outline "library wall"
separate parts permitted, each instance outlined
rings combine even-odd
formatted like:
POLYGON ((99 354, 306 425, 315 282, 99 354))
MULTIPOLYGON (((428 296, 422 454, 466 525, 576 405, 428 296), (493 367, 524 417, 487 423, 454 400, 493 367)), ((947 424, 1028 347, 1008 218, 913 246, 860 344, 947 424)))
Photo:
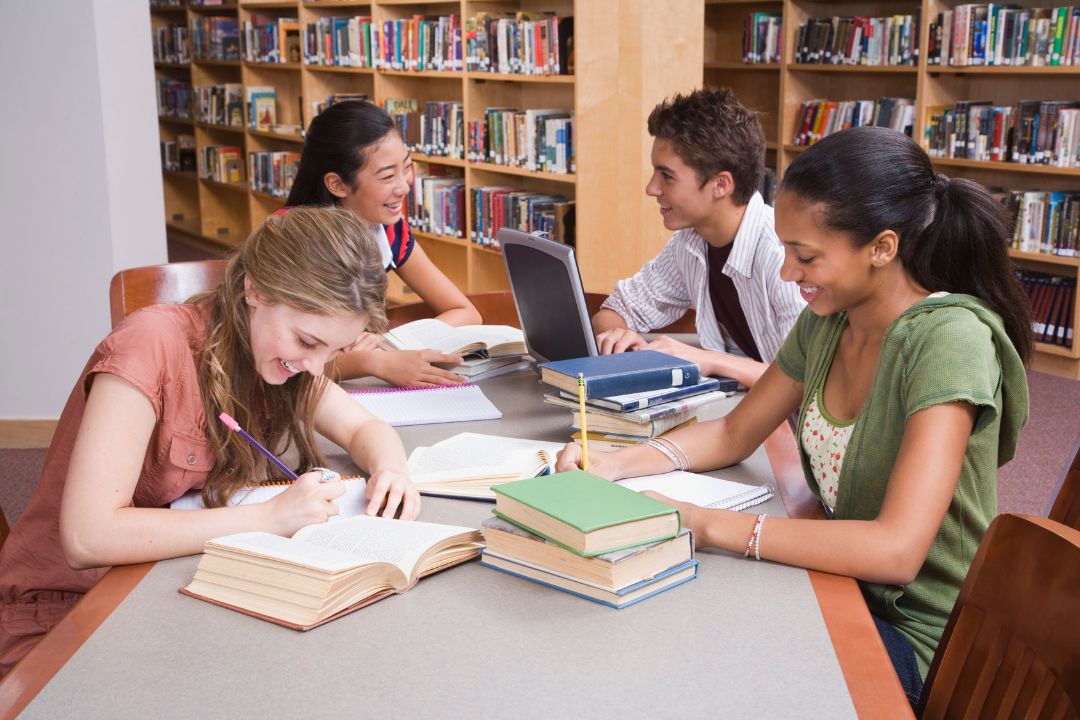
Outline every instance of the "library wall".
POLYGON ((0 176, 0 196, 5 218, 2 234, 3 261, 0 265, 0 325, 7 371, 0 380, 0 419, 58 418, 73 383, 94 346, 109 330, 108 282, 116 267, 165 261, 161 178, 154 139, 156 131, 152 70, 149 66, 149 14, 144 0, 73 0, 58 13, 51 3, 5 3, 6 28, 49 28, 48 52, 43 52, 39 32, 9 32, 0 47, 0 66, 9 69, 0 80, 6 110, 0 117, 5 143, 4 171, 0 176))

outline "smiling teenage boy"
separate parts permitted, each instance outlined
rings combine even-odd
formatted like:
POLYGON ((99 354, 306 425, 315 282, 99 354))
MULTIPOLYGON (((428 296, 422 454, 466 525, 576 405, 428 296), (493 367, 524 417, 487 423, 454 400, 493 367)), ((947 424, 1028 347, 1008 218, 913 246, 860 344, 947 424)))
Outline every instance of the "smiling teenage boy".
POLYGON ((698 363, 704 374, 731 377, 749 388, 770 364, 805 304, 794 283, 781 281, 779 273, 785 253, 774 231, 773 211, 757 191, 764 169, 764 133, 755 114, 740 104, 732 90, 707 88, 671 98, 657 105, 648 118, 648 131, 654 139, 651 155, 654 170, 645 192, 657 200, 665 228, 676 231, 663 250, 632 277, 621 281, 592 320, 601 354, 644 348, 654 349, 698 363), (673 323, 692 307, 696 312, 696 323, 701 349, 664 337, 648 343, 639 334, 673 323))

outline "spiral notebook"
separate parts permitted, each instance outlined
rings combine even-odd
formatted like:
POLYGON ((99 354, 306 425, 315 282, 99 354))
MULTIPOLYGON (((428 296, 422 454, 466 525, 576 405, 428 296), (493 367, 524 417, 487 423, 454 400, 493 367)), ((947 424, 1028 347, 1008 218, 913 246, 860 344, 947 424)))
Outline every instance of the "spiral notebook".
MULTIPOLYGON (((359 515, 365 512, 368 502, 364 492, 367 478, 360 476, 346 476, 341 479, 346 480, 346 493, 334 500, 339 509, 339 515, 331 516, 331 520, 359 515)), ((292 483, 291 479, 278 481, 267 481, 244 487, 237 491, 229 501, 229 506, 254 504, 266 502, 284 491, 292 483)), ((170 508, 176 510, 189 510, 206 509, 202 497, 201 490, 196 489, 186 493, 172 502, 170 508)))
POLYGON ((375 416, 393 426, 399 426, 498 419, 503 415, 484 394, 479 386, 467 383, 458 385, 425 387, 380 388, 349 391, 351 395, 375 416))
POLYGON ((639 492, 647 490, 655 491, 680 502, 686 502, 702 507, 726 509, 738 511, 764 502, 773 496, 773 488, 768 485, 756 486, 684 471, 674 471, 667 473, 619 480, 618 484, 639 492))

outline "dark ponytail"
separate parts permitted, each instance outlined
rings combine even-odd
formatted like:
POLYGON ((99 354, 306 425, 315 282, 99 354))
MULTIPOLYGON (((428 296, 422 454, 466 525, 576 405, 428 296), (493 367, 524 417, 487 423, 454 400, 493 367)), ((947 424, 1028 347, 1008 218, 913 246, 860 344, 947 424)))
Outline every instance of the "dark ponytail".
POLYGON ((349 187, 354 187, 356 175, 366 162, 368 150, 396 129, 393 119, 379 107, 367 101, 352 100, 334 103, 314 118, 306 134, 299 167, 285 206, 329 205, 336 204, 336 198, 326 189, 324 177, 327 173, 336 172, 349 187))
POLYGON ((982 300, 1001 317, 1006 332, 1021 358, 1027 363, 1032 351, 1029 305, 1013 272, 1013 264, 1008 255, 1009 224, 1003 207, 978 182, 950 178, 935 172, 928 156, 909 137, 884 127, 858 127, 828 136, 797 157, 784 174, 780 190, 825 207, 822 216, 828 229, 848 234, 856 246, 866 245, 883 230, 892 229, 899 237, 898 257, 912 278, 926 290, 969 294, 982 300))

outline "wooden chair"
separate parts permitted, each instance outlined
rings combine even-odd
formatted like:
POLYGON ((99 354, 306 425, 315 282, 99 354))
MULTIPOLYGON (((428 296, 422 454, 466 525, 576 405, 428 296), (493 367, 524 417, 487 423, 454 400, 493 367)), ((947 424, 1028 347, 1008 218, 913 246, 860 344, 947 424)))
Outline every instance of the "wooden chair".
POLYGON ((10 532, 10 530, 2 509, 0 507, 0 549, 3 545, 10 532))
POLYGON ((197 293, 214 289, 223 280, 227 260, 214 259, 131 268, 120 271, 113 276, 110 285, 111 320, 114 327, 133 311, 149 305, 165 303, 181 303, 197 293))
POLYGON ((995 518, 983 539, 960 592, 928 674, 920 704, 921 718, 1079 718, 1080 708, 1080 531, 1041 517, 1004 514, 995 518))
MULTIPOLYGON (((511 291, 491 291, 466 294, 480 313, 485 324, 501 324, 521 328, 511 291)), ((423 302, 416 302, 389 308, 387 313, 390 326, 394 327, 418 319, 432 317, 434 312, 423 302)), ((674 323, 655 332, 671 333, 696 333, 695 314, 693 309, 674 323)), ((585 292, 586 303, 590 317, 596 313, 608 295, 601 293, 585 292)))
POLYGON ((1080 435, 1078 435, 1072 451, 1071 460, 1060 477, 1048 515, 1049 519, 1056 521, 1075 529, 1080 530, 1080 435))

